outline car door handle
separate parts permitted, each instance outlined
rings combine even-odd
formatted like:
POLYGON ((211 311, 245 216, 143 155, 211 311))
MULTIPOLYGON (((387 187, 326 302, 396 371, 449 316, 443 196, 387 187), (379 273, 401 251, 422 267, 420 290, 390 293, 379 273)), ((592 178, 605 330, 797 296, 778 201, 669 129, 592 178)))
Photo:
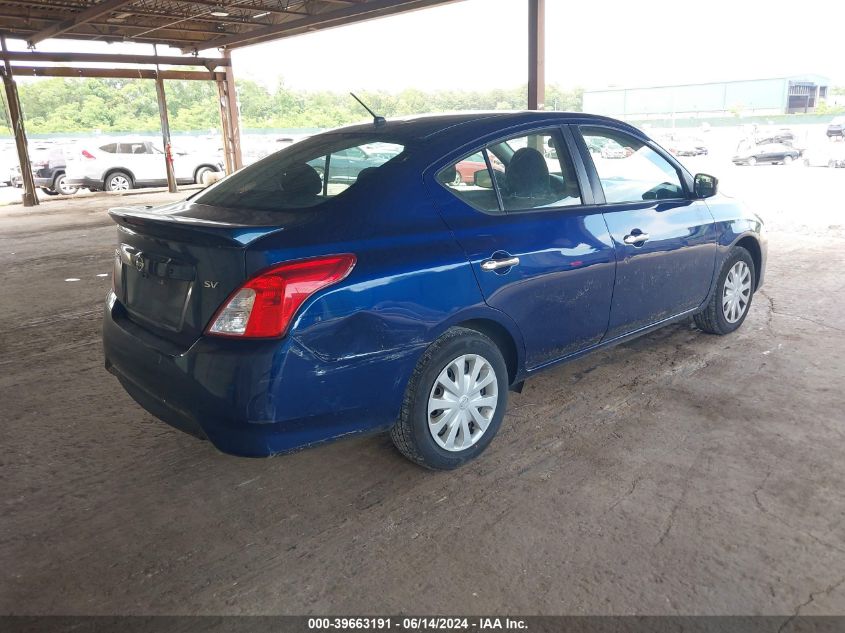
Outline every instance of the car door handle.
POLYGON ((510 258, 498 259, 491 259, 481 262, 481 269, 485 271, 495 271, 499 269, 510 268, 519 265, 520 261, 519 257, 508 257, 510 258))
POLYGON ((636 229, 629 234, 624 237, 624 243, 630 245, 639 246, 649 239, 649 234, 642 232, 636 229))

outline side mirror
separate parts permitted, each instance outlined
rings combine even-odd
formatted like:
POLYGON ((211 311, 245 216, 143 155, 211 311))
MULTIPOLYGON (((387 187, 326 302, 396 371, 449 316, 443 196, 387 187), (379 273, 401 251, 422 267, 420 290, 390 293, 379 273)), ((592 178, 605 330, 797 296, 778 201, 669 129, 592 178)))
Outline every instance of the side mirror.
POLYGON ((473 182, 475 186, 486 189, 493 189, 493 184, 492 179, 488 170, 485 169, 474 172, 473 177, 473 182))
POLYGON ((694 192, 697 198, 701 199, 716 196, 718 185, 718 179, 713 176, 701 173, 695 175, 694 180, 694 192))

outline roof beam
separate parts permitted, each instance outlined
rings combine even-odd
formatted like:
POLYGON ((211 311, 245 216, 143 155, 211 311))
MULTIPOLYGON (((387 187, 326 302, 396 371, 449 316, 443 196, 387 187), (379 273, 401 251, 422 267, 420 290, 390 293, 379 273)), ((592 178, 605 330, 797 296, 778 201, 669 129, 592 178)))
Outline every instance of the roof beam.
POLYGON ((228 58, 219 58, 145 55, 128 54, 39 52, 9 51, 5 53, 0 52, 0 61, 39 62, 123 63, 144 64, 203 66, 210 70, 217 67, 229 66, 232 60, 228 58))
MULTIPOLYGON (((462 0, 411 0, 399 4, 393 0, 371 0, 359 4, 273 25, 249 30, 243 32, 209 40, 202 45, 207 48, 218 47, 231 48, 299 35, 307 32, 336 27, 355 22, 363 21, 438 5, 456 2, 462 0)), ((193 50, 188 48, 182 51, 193 50)))
POLYGON ((103 2, 94 5, 78 13, 72 18, 62 21, 57 22, 35 33, 29 38, 28 43, 32 46, 44 40, 72 30, 77 26, 96 19, 136 0, 104 0, 103 2))
POLYGON ((15 76, 64 77, 88 77, 134 79, 154 79, 158 78, 170 80, 208 80, 225 81, 225 73, 217 72, 171 70, 157 71, 153 69, 131 68, 120 69, 108 68, 87 68, 53 67, 38 66, 36 67, 12 66, 15 76))

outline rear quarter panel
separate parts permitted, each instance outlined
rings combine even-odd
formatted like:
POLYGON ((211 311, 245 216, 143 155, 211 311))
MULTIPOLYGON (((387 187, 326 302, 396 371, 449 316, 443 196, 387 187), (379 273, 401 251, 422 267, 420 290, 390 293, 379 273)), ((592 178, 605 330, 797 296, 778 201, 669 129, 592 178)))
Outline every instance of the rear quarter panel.
POLYGON ((348 279, 310 298, 293 321, 285 354, 279 354, 266 369, 267 402, 250 413, 251 417, 270 415, 274 422, 324 414, 330 418, 360 420, 349 432, 386 427, 396 420, 411 372, 425 348, 450 326, 469 319, 484 318, 495 320, 514 333, 516 329, 505 317, 485 304, 465 256, 430 202, 420 181, 411 176, 396 177, 373 182, 378 188, 349 189, 342 204, 328 205, 319 220, 292 233, 281 232, 259 241, 246 252, 247 275, 278 262, 334 253, 354 253, 358 260, 348 279))

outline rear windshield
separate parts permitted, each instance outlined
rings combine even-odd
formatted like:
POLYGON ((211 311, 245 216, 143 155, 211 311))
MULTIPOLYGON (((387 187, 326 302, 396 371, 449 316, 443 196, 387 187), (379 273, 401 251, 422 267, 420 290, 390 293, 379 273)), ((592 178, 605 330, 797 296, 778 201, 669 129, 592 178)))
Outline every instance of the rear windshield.
POLYGON ((378 176, 383 165, 396 159, 404 152, 405 146, 374 135, 322 134, 289 146, 235 173, 205 190, 193 200, 199 203, 214 206, 243 208, 266 211, 313 207, 343 193, 360 182, 378 176))

